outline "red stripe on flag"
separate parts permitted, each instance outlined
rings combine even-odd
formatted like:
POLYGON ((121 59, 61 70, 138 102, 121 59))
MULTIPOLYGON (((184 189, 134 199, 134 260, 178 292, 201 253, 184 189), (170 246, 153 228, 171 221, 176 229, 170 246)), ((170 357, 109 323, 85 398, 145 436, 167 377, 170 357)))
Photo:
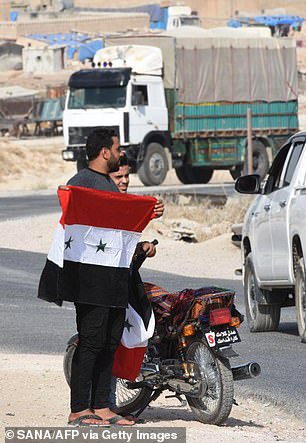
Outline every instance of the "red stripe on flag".
POLYGON ((118 229, 137 232, 142 232, 148 223, 154 216, 153 210, 157 200, 153 197, 147 197, 113 192, 101 191, 75 186, 68 186, 58 190, 58 194, 63 212, 61 220, 61 224, 71 225, 75 224, 99 227, 103 228, 118 229))
POLYGON ((143 361, 147 347, 130 348, 126 348, 120 343, 115 353, 113 367, 112 371, 112 375, 120 378, 129 380, 134 381, 138 375, 140 371, 141 365, 143 361))
POLYGON ((58 195, 60 202, 60 203, 62 210, 62 216, 60 220, 60 223, 63 227, 64 225, 63 214, 66 213, 69 202, 70 196, 70 192, 66 192, 70 189, 69 188, 68 186, 60 186, 58 189, 58 195))

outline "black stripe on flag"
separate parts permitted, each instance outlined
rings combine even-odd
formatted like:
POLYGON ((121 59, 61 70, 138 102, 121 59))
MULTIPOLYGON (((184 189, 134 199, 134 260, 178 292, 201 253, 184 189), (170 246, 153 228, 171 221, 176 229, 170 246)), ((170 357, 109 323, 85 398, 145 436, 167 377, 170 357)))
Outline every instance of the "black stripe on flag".
POLYGON ((70 261, 64 261, 64 269, 59 267, 48 259, 41 276, 39 287, 39 298, 61 305, 61 301, 77 302, 95 305, 119 307, 126 307, 128 302, 128 291, 129 269, 88 264, 84 264, 70 261))
POLYGON ((137 269, 133 269, 131 275, 129 283, 129 303, 135 310, 139 314, 143 321, 145 327, 147 330, 151 316, 152 308, 144 289, 143 283, 140 275, 137 269))
POLYGON ((38 298, 42 299, 49 302, 53 302, 60 306, 62 305, 62 299, 60 293, 60 289, 61 285, 60 281, 62 276, 62 269, 57 265, 51 261, 47 259, 46 263, 41 275, 39 284, 38 293, 38 298))
POLYGON ((101 305, 119 307, 126 307, 128 300, 128 289, 129 269, 125 268, 105 266, 81 263, 64 260, 62 288, 63 300, 68 301, 86 303, 96 305, 101 305))

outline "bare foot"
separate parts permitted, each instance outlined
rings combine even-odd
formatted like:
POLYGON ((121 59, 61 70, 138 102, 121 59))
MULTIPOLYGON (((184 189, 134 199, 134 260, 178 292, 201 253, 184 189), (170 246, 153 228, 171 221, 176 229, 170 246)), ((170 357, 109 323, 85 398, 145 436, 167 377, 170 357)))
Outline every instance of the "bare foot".
POLYGON ((96 409, 94 410, 94 414, 99 416, 103 419, 102 420, 111 424, 114 424, 122 426, 130 426, 135 424, 134 420, 127 419, 124 417, 121 418, 121 416, 116 414, 108 408, 104 408, 102 409, 96 409))

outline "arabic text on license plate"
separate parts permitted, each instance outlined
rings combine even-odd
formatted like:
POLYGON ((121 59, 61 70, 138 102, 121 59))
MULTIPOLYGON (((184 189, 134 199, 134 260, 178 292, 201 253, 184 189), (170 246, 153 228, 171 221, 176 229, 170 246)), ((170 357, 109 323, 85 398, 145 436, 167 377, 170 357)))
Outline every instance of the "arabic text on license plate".
POLYGON ((208 344, 211 347, 218 345, 220 346, 225 345, 236 343, 241 341, 238 333, 235 327, 227 327, 227 328, 221 331, 209 331, 211 332, 205 334, 208 344))

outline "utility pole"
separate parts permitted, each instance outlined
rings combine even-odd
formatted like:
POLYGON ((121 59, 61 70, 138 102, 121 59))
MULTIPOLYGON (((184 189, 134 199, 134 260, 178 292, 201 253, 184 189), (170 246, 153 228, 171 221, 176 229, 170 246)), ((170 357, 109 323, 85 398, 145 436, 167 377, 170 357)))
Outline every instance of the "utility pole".
POLYGON ((253 174, 253 156, 252 137, 252 112, 250 108, 248 108, 247 111, 247 153, 248 163, 247 168, 248 174, 253 174))

